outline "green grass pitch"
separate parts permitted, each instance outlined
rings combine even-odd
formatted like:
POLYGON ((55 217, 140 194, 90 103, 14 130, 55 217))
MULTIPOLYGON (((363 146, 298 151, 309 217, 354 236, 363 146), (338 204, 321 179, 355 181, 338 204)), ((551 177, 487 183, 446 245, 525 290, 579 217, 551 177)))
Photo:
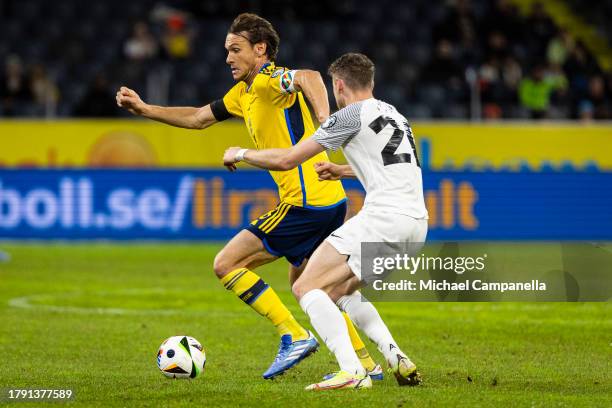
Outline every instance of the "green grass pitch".
MULTIPOLYGON (((273 382, 260 378, 276 354, 278 339, 273 326, 223 289, 212 272, 212 260, 220 245, 204 244, 21 244, 3 243, 0 247, 11 254, 12 261, 0 264, 0 388, 73 388, 75 395, 69 406, 190 406, 278 406, 475 407, 559 407, 612 407, 612 307, 607 303, 378 303, 378 309, 402 347, 418 365, 425 379, 422 387, 400 388, 390 375, 369 390, 307 393, 302 388, 336 367, 335 360, 323 345, 315 355, 273 382), (204 375, 194 380, 168 380, 156 368, 156 352, 163 339, 178 334, 192 335, 203 343, 208 359, 204 375)), ((301 322, 310 325, 288 289, 286 261, 280 260, 257 271, 273 286, 301 322)), ((370 342, 367 346, 378 362, 383 359, 370 342)), ((42 402, 17 404, 21 406, 41 406, 42 402)))

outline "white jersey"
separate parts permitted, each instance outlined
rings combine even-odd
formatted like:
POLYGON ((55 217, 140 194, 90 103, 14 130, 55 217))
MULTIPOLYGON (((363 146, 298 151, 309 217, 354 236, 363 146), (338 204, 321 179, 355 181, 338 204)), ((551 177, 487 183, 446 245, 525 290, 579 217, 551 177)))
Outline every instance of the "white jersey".
POLYGON ((335 150, 341 147, 348 162, 367 192, 363 209, 384 211, 406 215, 418 219, 427 219, 428 215, 424 202, 421 170, 411 129, 406 118, 402 115, 390 104, 373 98, 350 104, 329 117, 313 136, 314 140, 327 149, 335 150))

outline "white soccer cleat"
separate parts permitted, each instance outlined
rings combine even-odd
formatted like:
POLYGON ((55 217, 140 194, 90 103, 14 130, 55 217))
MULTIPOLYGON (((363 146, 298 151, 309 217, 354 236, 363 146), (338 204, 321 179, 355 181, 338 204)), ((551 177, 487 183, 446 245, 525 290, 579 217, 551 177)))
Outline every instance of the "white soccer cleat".
MULTIPOLYGON (((373 380, 380 381, 384 379, 384 373, 382 368, 380 364, 377 364, 372 370, 368 371, 367 370, 367 375, 373 380)), ((324 377, 323 375, 323 380, 327 380, 333 378, 337 373, 338 372, 327 373, 324 377)))
POLYGON ((305 390, 312 391, 319 391, 341 389, 353 389, 372 388, 372 380, 367 374, 363 375, 352 374, 342 370, 336 373, 330 378, 321 382, 312 384, 306 387, 305 390))
POLYGON ((397 381, 400 386, 414 386, 419 385, 422 381, 420 374, 417 370, 416 365, 405 356, 397 353, 397 361, 390 366, 390 370, 394 375, 397 381))

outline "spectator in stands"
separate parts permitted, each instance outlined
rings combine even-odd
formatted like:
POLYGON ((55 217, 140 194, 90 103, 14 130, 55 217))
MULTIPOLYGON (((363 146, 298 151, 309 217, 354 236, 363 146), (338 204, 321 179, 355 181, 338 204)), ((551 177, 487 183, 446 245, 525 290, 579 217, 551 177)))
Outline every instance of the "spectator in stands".
POLYGON ((569 118, 570 113, 571 101, 569 93, 569 81, 562 68, 558 65, 551 64, 546 67, 545 74, 545 80, 557 85, 556 88, 552 95, 551 104, 557 108, 557 115, 560 115, 565 118, 569 118))
POLYGON ((499 99, 498 102, 502 110, 504 117, 512 117, 515 113, 513 108, 518 104, 518 89, 523 76, 522 68, 516 59, 512 56, 508 56, 502 61, 501 72, 501 78, 499 99))
POLYGON ((579 104, 580 119, 587 120, 594 119, 601 120, 612 119, 612 102, 606 92, 604 80, 602 76, 596 75, 589 78, 588 93, 581 100, 579 104))
POLYGON ((522 69, 520 65, 516 59, 511 56, 507 56, 503 62, 502 73, 504 82, 507 87, 512 90, 515 95, 522 78, 522 69))
POLYGON ((490 34, 495 31, 502 33, 511 42, 521 42, 524 34, 524 21, 519 14, 517 6, 509 0, 498 0, 490 13, 482 23, 482 31, 488 34, 490 34))
POLYGON ((5 65, 5 69, 0 81, 0 92, 1 112, 3 116, 15 116, 19 114, 19 106, 27 103, 31 103, 33 96, 25 74, 21 60, 17 55, 10 55, 7 59, 5 65))
POLYGON ((549 78, 545 77, 545 68, 541 65, 536 65, 532 70, 530 76, 523 79, 519 86, 519 98, 522 106, 530 112, 530 117, 535 119, 547 118, 550 105, 551 97, 554 91, 563 88, 564 84, 560 79, 555 77, 549 78))
POLYGON ((454 53, 453 45, 448 39, 441 39, 437 44, 435 54, 428 63, 428 64, 423 67, 422 72, 423 72, 422 79, 427 82, 433 82, 441 84, 450 82, 452 83, 463 82, 464 75, 462 67, 456 61, 454 53))
POLYGON ((119 115, 119 111, 115 102, 115 96, 111 91, 107 79, 102 75, 98 73, 82 99, 77 105, 74 114, 75 116, 86 117, 114 117, 119 115))
POLYGON ((124 53, 127 58, 131 60, 138 61, 148 60, 154 58, 158 52, 158 45, 156 40, 150 31, 148 25, 144 22, 137 22, 134 26, 132 36, 124 43, 124 53))
POLYGON ((185 17, 179 14, 174 14, 169 17, 166 24, 166 31, 163 37, 163 44, 165 52, 170 59, 186 59, 190 57, 192 52, 191 42, 192 36, 187 27, 185 17))
POLYGON ((455 50, 452 43, 446 39, 442 39, 437 43, 435 54, 423 68, 421 76, 421 82, 429 86, 440 89, 445 94, 445 98, 448 107, 454 103, 459 104, 466 103, 467 99, 468 91, 465 79, 465 74, 463 66, 458 61, 455 50))
POLYGON ((604 74, 605 86, 607 98, 612 101, 612 72, 608 72, 604 74))
POLYGON ((469 0, 457 0, 451 6, 445 18, 435 29, 434 38, 437 42, 442 39, 446 39, 452 42, 453 44, 467 48, 473 47, 476 43, 478 38, 477 25, 477 21, 471 10, 469 0))
POLYGON ((500 30, 495 30, 488 34, 486 51, 485 55, 487 59, 494 58, 501 62, 509 56, 508 41, 506 37, 500 30))
POLYGON ((553 21, 544 8, 543 3, 539 2, 532 3, 531 11, 525 25, 526 31, 526 37, 531 50, 531 54, 538 57, 545 54, 547 45, 551 39, 556 33, 557 29, 553 21))
POLYGON ((569 79, 572 93, 575 95, 582 95, 586 93, 588 89, 588 77, 599 73, 599 66, 582 41, 577 41, 575 45, 570 52, 569 56, 563 66, 563 69, 569 79))
POLYGON ((574 42, 572 37, 567 30, 561 29, 557 34, 557 35, 550 40, 547 46, 547 57, 548 63, 552 65, 563 66, 568 58, 571 51, 574 47, 574 42))
POLYGON ((30 87, 34 101, 38 107, 42 108, 49 115, 54 115, 56 111, 56 107, 60 96, 58 87, 48 75, 44 67, 40 64, 36 64, 31 68, 30 83, 30 87))
POLYGON ((500 60, 491 56, 485 63, 481 65, 478 72, 480 96, 483 104, 483 113, 485 118, 490 119, 496 119, 501 118, 503 113, 501 103, 503 98, 504 88, 502 73, 502 68, 500 60))

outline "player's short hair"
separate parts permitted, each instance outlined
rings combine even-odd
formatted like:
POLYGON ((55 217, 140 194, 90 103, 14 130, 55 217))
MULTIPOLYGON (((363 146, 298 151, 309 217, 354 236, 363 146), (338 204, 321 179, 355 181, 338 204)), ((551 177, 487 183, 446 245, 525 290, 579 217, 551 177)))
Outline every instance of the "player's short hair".
POLYGON ((238 35, 245 32, 247 40, 253 45, 262 42, 266 44, 266 54, 271 61, 275 60, 277 55, 280 41, 279 35, 269 21, 253 13, 242 13, 235 18, 230 27, 229 32, 230 33, 238 35))
POLYGON ((338 58, 329 66, 328 73, 331 76, 336 76, 340 78, 352 89, 367 89, 373 87, 373 83, 375 71, 374 63, 365 55, 360 53, 346 53, 338 58))

